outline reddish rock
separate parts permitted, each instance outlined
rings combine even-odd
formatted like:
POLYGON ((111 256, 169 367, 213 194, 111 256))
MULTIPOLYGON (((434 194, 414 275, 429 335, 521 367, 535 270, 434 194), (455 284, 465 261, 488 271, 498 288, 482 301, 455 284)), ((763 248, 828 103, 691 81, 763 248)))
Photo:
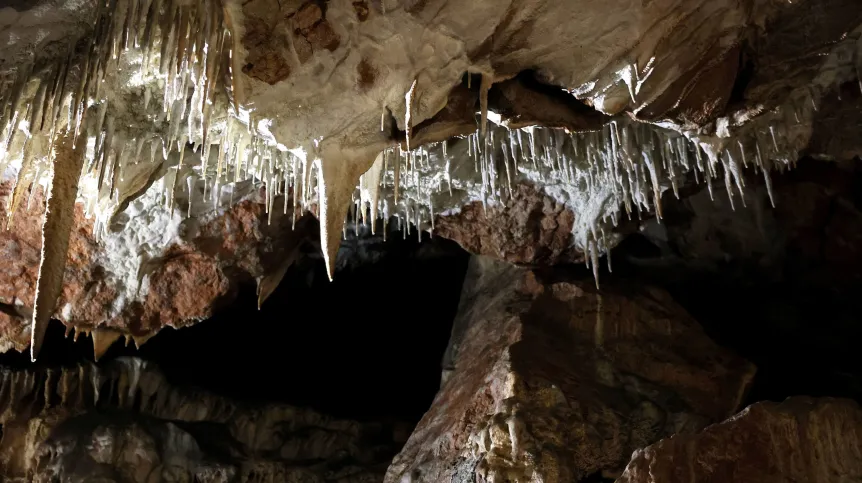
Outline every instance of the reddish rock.
POLYGON ((216 260, 197 253, 183 253, 176 255, 170 255, 161 268, 150 277, 149 290, 145 302, 140 326, 136 327, 137 331, 151 332, 158 331, 166 319, 188 323, 195 322, 212 315, 213 306, 228 294, 232 284, 220 269, 216 260))
POLYGON ((291 72, 291 68, 286 58, 289 44, 286 35, 290 35, 284 26, 279 25, 280 15, 272 15, 272 9, 266 8, 265 2, 259 1, 244 5, 244 11, 247 15, 244 19, 244 34, 241 41, 248 53, 242 66, 242 72, 256 79, 273 85, 287 78, 291 72))
POLYGON ((323 20, 311 29, 306 36, 308 40, 316 50, 325 49, 332 51, 336 50, 340 44, 340 37, 326 20, 323 20))
MULTIPOLYGON (((251 197, 220 213, 207 213, 204 218, 186 220, 189 227, 183 235, 164 248, 161 256, 142 262, 142 274, 146 275, 134 299, 121 298, 126 286, 99 261, 105 248, 102 242, 93 237, 93 221, 86 219, 80 205, 76 207, 76 215, 64 277, 64 287, 54 318, 86 331, 105 325, 142 341, 166 326, 182 327, 210 317, 221 304, 232 300, 237 283, 252 282, 277 266, 288 239, 317 235, 302 222, 296 232, 291 230, 291 214, 285 215, 279 209, 268 224, 264 207, 257 197, 251 197)), ((29 207, 21 206, 15 215, 11 229, 0 231, 0 257, 4 261, 0 270, 0 302, 8 308, 0 314, 0 353, 12 349, 23 351, 29 344, 29 316, 33 302, 41 245, 41 218, 44 207, 42 191, 37 190, 29 207)), ((0 204, 9 195, 11 183, 0 184, 0 204)))
POLYGON ((472 253, 494 257, 515 264, 544 265, 583 260, 572 246, 572 227, 576 216, 570 209, 546 196, 530 184, 519 184, 513 187, 513 196, 502 204, 485 206, 479 201, 463 206, 459 213, 437 217, 435 223, 435 234, 455 241, 472 253))
POLYGON ((641 287, 604 286, 597 294, 591 282, 559 282, 483 257, 474 257, 467 275, 452 339, 444 360, 447 371, 435 401, 387 472, 386 482, 524 481, 569 483, 598 472, 613 476, 622 470, 634 450, 673 434, 694 432, 735 412, 753 376, 754 366, 712 343, 695 321, 660 290, 641 287))
MULTIPOLYGON (((34 300, 41 246, 42 214, 45 208, 42 188, 36 188, 29 203, 20 206, 7 229, 0 229, 0 303, 25 307, 24 313, 30 313, 34 300)), ((91 259, 96 243, 92 235, 92 221, 86 219, 79 204, 76 208, 74 227, 70 240, 66 271, 64 278, 64 289, 58 306, 62 307, 67 301, 79 298, 98 277, 91 266, 91 259)), ((16 317, 3 313, 0 317, 0 353, 13 348, 21 352, 30 344, 30 321, 24 317, 16 317)), ((0 184, 0 204, 5 206, 13 188, 12 181, 5 181, 0 184)))
POLYGON ((758 483, 815 483, 849 481, 857 481, 862 471, 862 410, 857 403, 849 400, 796 397, 781 403, 767 402, 755 404, 726 421, 709 427, 697 434, 677 435, 635 452, 630 463, 617 483, 720 483, 735 482, 758 483))

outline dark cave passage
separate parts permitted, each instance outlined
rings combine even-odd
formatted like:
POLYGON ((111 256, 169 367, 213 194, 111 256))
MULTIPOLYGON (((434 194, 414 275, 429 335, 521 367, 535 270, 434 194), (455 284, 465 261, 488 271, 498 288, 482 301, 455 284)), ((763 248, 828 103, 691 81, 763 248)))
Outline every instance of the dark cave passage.
POLYGON ((688 199, 683 202, 665 197, 665 231, 657 235, 649 230, 631 234, 614 251, 614 274, 608 274, 604 263, 602 276, 661 286, 700 323, 711 338, 757 365, 757 373, 743 406, 766 400, 782 401, 791 396, 844 397, 862 403, 862 361, 858 354, 858 342, 862 337, 862 270, 858 245, 835 240, 852 239, 862 230, 862 170, 859 159, 839 170, 839 166, 803 158, 796 169, 776 179, 777 207, 767 206, 762 180, 756 179, 750 194, 767 208, 760 212, 751 198, 747 210, 729 210, 720 190, 715 202, 699 208, 688 199), (708 220, 708 230, 691 228, 701 220, 708 220), (806 203, 814 208, 803 210, 799 206, 806 203))
MULTIPOLYGON (((255 285, 241 285, 237 299, 208 320, 181 330, 164 329, 138 350, 116 342, 100 362, 123 356, 136 356, 156 363, 174 385, 197 387, 244 402, 258 403, 281 402, 314 409, 336 417, 358 420, 394 420, 415 424, 429 407, 440 384, 442 356, 448 342, 469 255, 451 241, 427 238, 420 244, 413 235, 405 240, 393 235, 384 245, 385 255, 366 263, 353 264, 337 273, 334 282, 329 282, 320 256, 305 257, 289 269, 281 283, 258 312, 255 285)), ((55 321, 51 324, 38 365, 54 367, 93 359, 91 339, 82 336, 76 343, 64 338, 63 326, 55 321)), ((0 364, 28 367, 28 354, 12 353, 0 356, 0 364)))
POLYGON ((862 402, 862 361, 858 354, 858 341, 862 339, 862 326, 860 322, 860 304, 849 293, 839 293, 812 287, 802 289, 790 283, 765 284, 753 288, 728 284, 713 280, 702 280, 696 284, 697 290, 691 290, 690 285, 676 284, 668 287, 675 298, 702 324, 709 335, 718 343, 733 350, 755 364, 758 370, 744 405, 766 400, 779 402, 791 396, 804 395, 815 397, 843 397, 862 402), (714 298, 720 293, 720 302, 714 298))

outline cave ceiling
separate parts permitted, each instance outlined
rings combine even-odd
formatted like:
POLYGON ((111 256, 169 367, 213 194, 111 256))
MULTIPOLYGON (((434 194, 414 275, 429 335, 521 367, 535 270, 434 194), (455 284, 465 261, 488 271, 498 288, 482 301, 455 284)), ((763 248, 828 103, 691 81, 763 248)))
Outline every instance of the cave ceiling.
MULTIPOLYGON (((706 184, 711 197, 727 197, 736 210, 746 209, 746 185, 758 180, 772 196, 772 181, 806 155, 827 162, 855 157, 862 64, 862 11, 855 0, 525 0, 456 2, 443 0, 14 0, 0 8, 0 167, 3 177, 7 227, 30 215, 37 230, 27 235, 40 244, 35 284, 6 302, 26 324, 18 336, 27 339, 35 359, 50 318, 94 326, 145 313, 179 327, 204 315, 177 302, 169 312, 147 308, 153 293, 177 293, 197 279, 164 281, 154 264, 194 265, 212 281, 214 299, 228 292, 221 269, 172 248, 181 239, 202 250, 216 234, 235 230, 251 217, 267 227, 213 250, 261 281, 263 300, 294 257, 299 241, 278 245, 276 231, 299 224, 304 237, 308 229, 307 212, 319 218, 319 244, 331 278, 335 271, 335 256, 348 224, 398 223, 404 231, 433 232, 437 227, 469 249, 470 213, 517 213, 532 202, 545 211, 542 236, 520 240, 518 229, 531 220, 506 217, 511 233, 494 255, 518 263, 586 261, 598 276, 598 265, 628 233, 627 220, 663 218, 662 198, 685 196, 685 185, 706 184), (91 254, 107 287, 101 309, 81 315, 71 302, 70 270, 83 263, 74 254, 91 254), (553 247, 544 259, 526 248, 539 244, 553 247), (235 211, 253 198, 263 208, 235 211), (30 214, 35 196, 40 217, 30 214)), ((145 339, 154 328, 118 326, 111 333, 99 332, 102 342, 133 334, 145 339)), ((1 347, 23 349, 25 342, 6 336, 1 347)))

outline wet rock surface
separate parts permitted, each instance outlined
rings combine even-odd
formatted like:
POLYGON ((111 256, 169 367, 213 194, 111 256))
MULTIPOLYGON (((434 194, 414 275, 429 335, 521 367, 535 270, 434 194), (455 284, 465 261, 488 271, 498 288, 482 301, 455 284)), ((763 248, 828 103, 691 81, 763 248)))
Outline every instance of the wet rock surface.
POLYGON ((661 290, 642 287, 608 287, 597 293, 590 284, 538 278, 531 272, 485 258, 473 258, 468 273, 451 342, 445 358, 447 373, 437 398, 389 469, 385 481, 495 481, 501 478, 516 481, 578 481, 594 473, 612 475, 622 470, 633 450, 675 433, 692 433, 735 412, 756 370, 750 363, 715 345, 689 316, 661 290))

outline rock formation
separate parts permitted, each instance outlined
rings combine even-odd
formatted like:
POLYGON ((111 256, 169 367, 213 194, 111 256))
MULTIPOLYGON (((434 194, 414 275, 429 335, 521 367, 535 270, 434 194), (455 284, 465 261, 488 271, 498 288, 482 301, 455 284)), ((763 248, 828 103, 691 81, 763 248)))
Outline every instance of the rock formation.
POLYGON ((254 405, 240 403, 202 391, 173 387, 156 368, 138 359, 119 359, 100 367, 89 364, 57 370, 1 370, 0 375, 0 401, 3 436, 0 446, 3 481, 121 481, 126 482, 165 481, 261 481, 366 482, 379 481, 392 451, 392 428, 333 419, 309 410, 282 405, 254 405))
POLYGON ((636 452, 618 483, 655 482, 725 482, 729 481, 770 482, 794 481, 799 482, 849 481, 859 478, 861 461, 860 446, 862 442, 862 409, 854 402, 848 400, 790 398, 782 403, 757 403, 726 421, 709 427, 697 434, 679 434, 636 452))
MULTIPOLYGON (((79 191, 96 240, 133 229, 115 223, 136 199, 155 217, 155 204, 167 206, 164 237, 176 226, 175 208, 211 205, 216 212, 242 200, 249 185, 265 184, 264 211, 278 211, 276 199, 282 196, 282 213, 309 210, 321 216, 321 246, 332 272, 345 214, 396 217, 404 229, 433 230, 441 214, 442 230, 470 249, 526 264, 590 258, 592 266, 627 234, 622 218, 662 216, 662 192, 678 190, 692 178, 723 184, 732 205, 745 205, 746 166, 761 173, 771 194, 772 173, 792 167, 801 153, 846 157, 846 136, 833 132, 834 143, 814 136, 842 108, 831 105, 830 97, 858 79, 860 12, 850 0, 812 0, 797 2, 656 2, 645 4, 541 1, 485 2, 327 1, 179 2, 172 0, 57 2, 49 16, 40 3, 5 7, 0 25, 5 45, 0 64, 4 93, 0 121, 4 175, 12 186, 6 207, 11 220, 33 185, 50 185, 59 151, 55 140, 67 135, 87 142, 79 191), (474 235, 461 226, 488 215, 517 229, 515 240, 502 240, 484 227, 474 235), (533 213, 547 217, 549 202, 555 215, 536 224, 533 213), (476 216, 479 203, 498 214, 476 216), (606 13, 629 10, 637 21, 606 13)), ((134 299, 136 281, 119 267, 105 266, 106 277, 123 279, 111 316, 91 316, 80 325, 104 325, 134 299)), ((49 290, 41 314, 63 315, 60 290, 49 290)), ((64 256, 46 252, 44 274, 63 273, 64 256)), ((132 256, 140 266, 164 247, 139 250, 146 243, 136 239, 132 256)), ((178 316, 189 321, 202 313, 199 307, 178 316)), ((129 223, 142 216, 133 208, 129 223)))
MULTIPOLYGON (((857 0, 474 0, 11 0, 0 7, 0 193, 6 216, 0 234, 0 353, 28 351, 35 362, 53 318, 66 326, 68 335, 91 334, 96 361, 121 337, 139 346, 166 327, 186 328, 212 316, 248 284, 257 285, 257 308, 263 308, 294 264, 323 259, 330 280, 342 269, 382 258, 387 237, 446 237, 473 254, 437 398, 386 474, 386 481, 570 481, 616 477, 636 452, 623 481, 643 481, 654 462, 672 479, 681 468, 669 466, 674 452, 685 451, 698 480, 728 476, 696 461, 707 452, 740 470, 791 451, 807 457, 854 434, 815 419, 858 425, 857 409, 844 402, 794 399, 779 405, 754 405, 732 420, 704 429, 768 393, 752 390, 753 359, 773 376, 787 358, 771 359, 726 334, 792 323, 805 327, 772 345, 840 338, 862 308, 852 295, 862 290, 859 111, 862 101, 862 13, 857 0), (766 436, 786 422, 811 433, 810 442, 766 436), (751 438, 728 442, 723 432, 739 430, 751 438), (811 329, 811 318, 822 319, 826 329, 811 329), (746 444, 762 450, 739 456, 746 444), (757 301, 749 313, 740 299, 757 301)), ((136 481, 152 479, 350 481, 380 478, 386 458, 366 454, 359 423, 324 423, 334 436, 301 458, 279 452, 288 444, 272 426, 308 425, 269 407, 262 430, 246 408, 211 395, 184 396, 134 359, 103 366, 2 372, 3 477, 20 481, 87 478, 136 481), (148 464, 130 464, 141 453, 148 464)), ((852 473, 855 468, 822 461, 781 473, 791 480, 852 473)), ((842 385, 842 394, 862 398, 862 382, 842 385)), ((844 354, 831 373, 857 370, 844 354)), ((387 310, 386 292, 362 310, 387 310)), ((436 301, 418 300, 408 311, 436 301)))
POLYGON ((447 357, 448 373, 436 399, 387 473, 386 482, 414 481, 578 481, 594 473, 612 475, 621 471, 632 451, 658 439, 678 433, 692 433, 735 412, 754 374, 754 367, 711 342, 692 319, 658 288, 607 287, 598 292, 587 284, 537 278, 535 273, 485 258, 472 259, 447 357))
MULTIPOLYGON (((164 327, 182 327, 210 317, 216 308, 230 301, 238 283, 270 280, 277 275, 292 251, 306 241, 316 244, 316 222, 307 218, 296 221, 281 212, 266 214, 257 192, 248 185, 246 199, 221 210, 202 209, 188 217, 151 199, 152 189, 115 216, 109 233, 97 238, 93 232, 93 221, 87 219, 79 206, 76 212, 65 269, 63 291, 58 301, 56 317, 72 331, 127 337, 140 345, 164 327)), ((41 190, 35 190, 27 206, 20 207, 8 230, 0 231, 0 239, 8 261, 0 275, 0 301, 17 312, 0 314, 0 347, 22 351, 29 345, 30 331, 29 316, 32 312, 41 245, 39 220, 44 202, 41 190)), ((9 183, 2 185, 8 201, 9 183)))

